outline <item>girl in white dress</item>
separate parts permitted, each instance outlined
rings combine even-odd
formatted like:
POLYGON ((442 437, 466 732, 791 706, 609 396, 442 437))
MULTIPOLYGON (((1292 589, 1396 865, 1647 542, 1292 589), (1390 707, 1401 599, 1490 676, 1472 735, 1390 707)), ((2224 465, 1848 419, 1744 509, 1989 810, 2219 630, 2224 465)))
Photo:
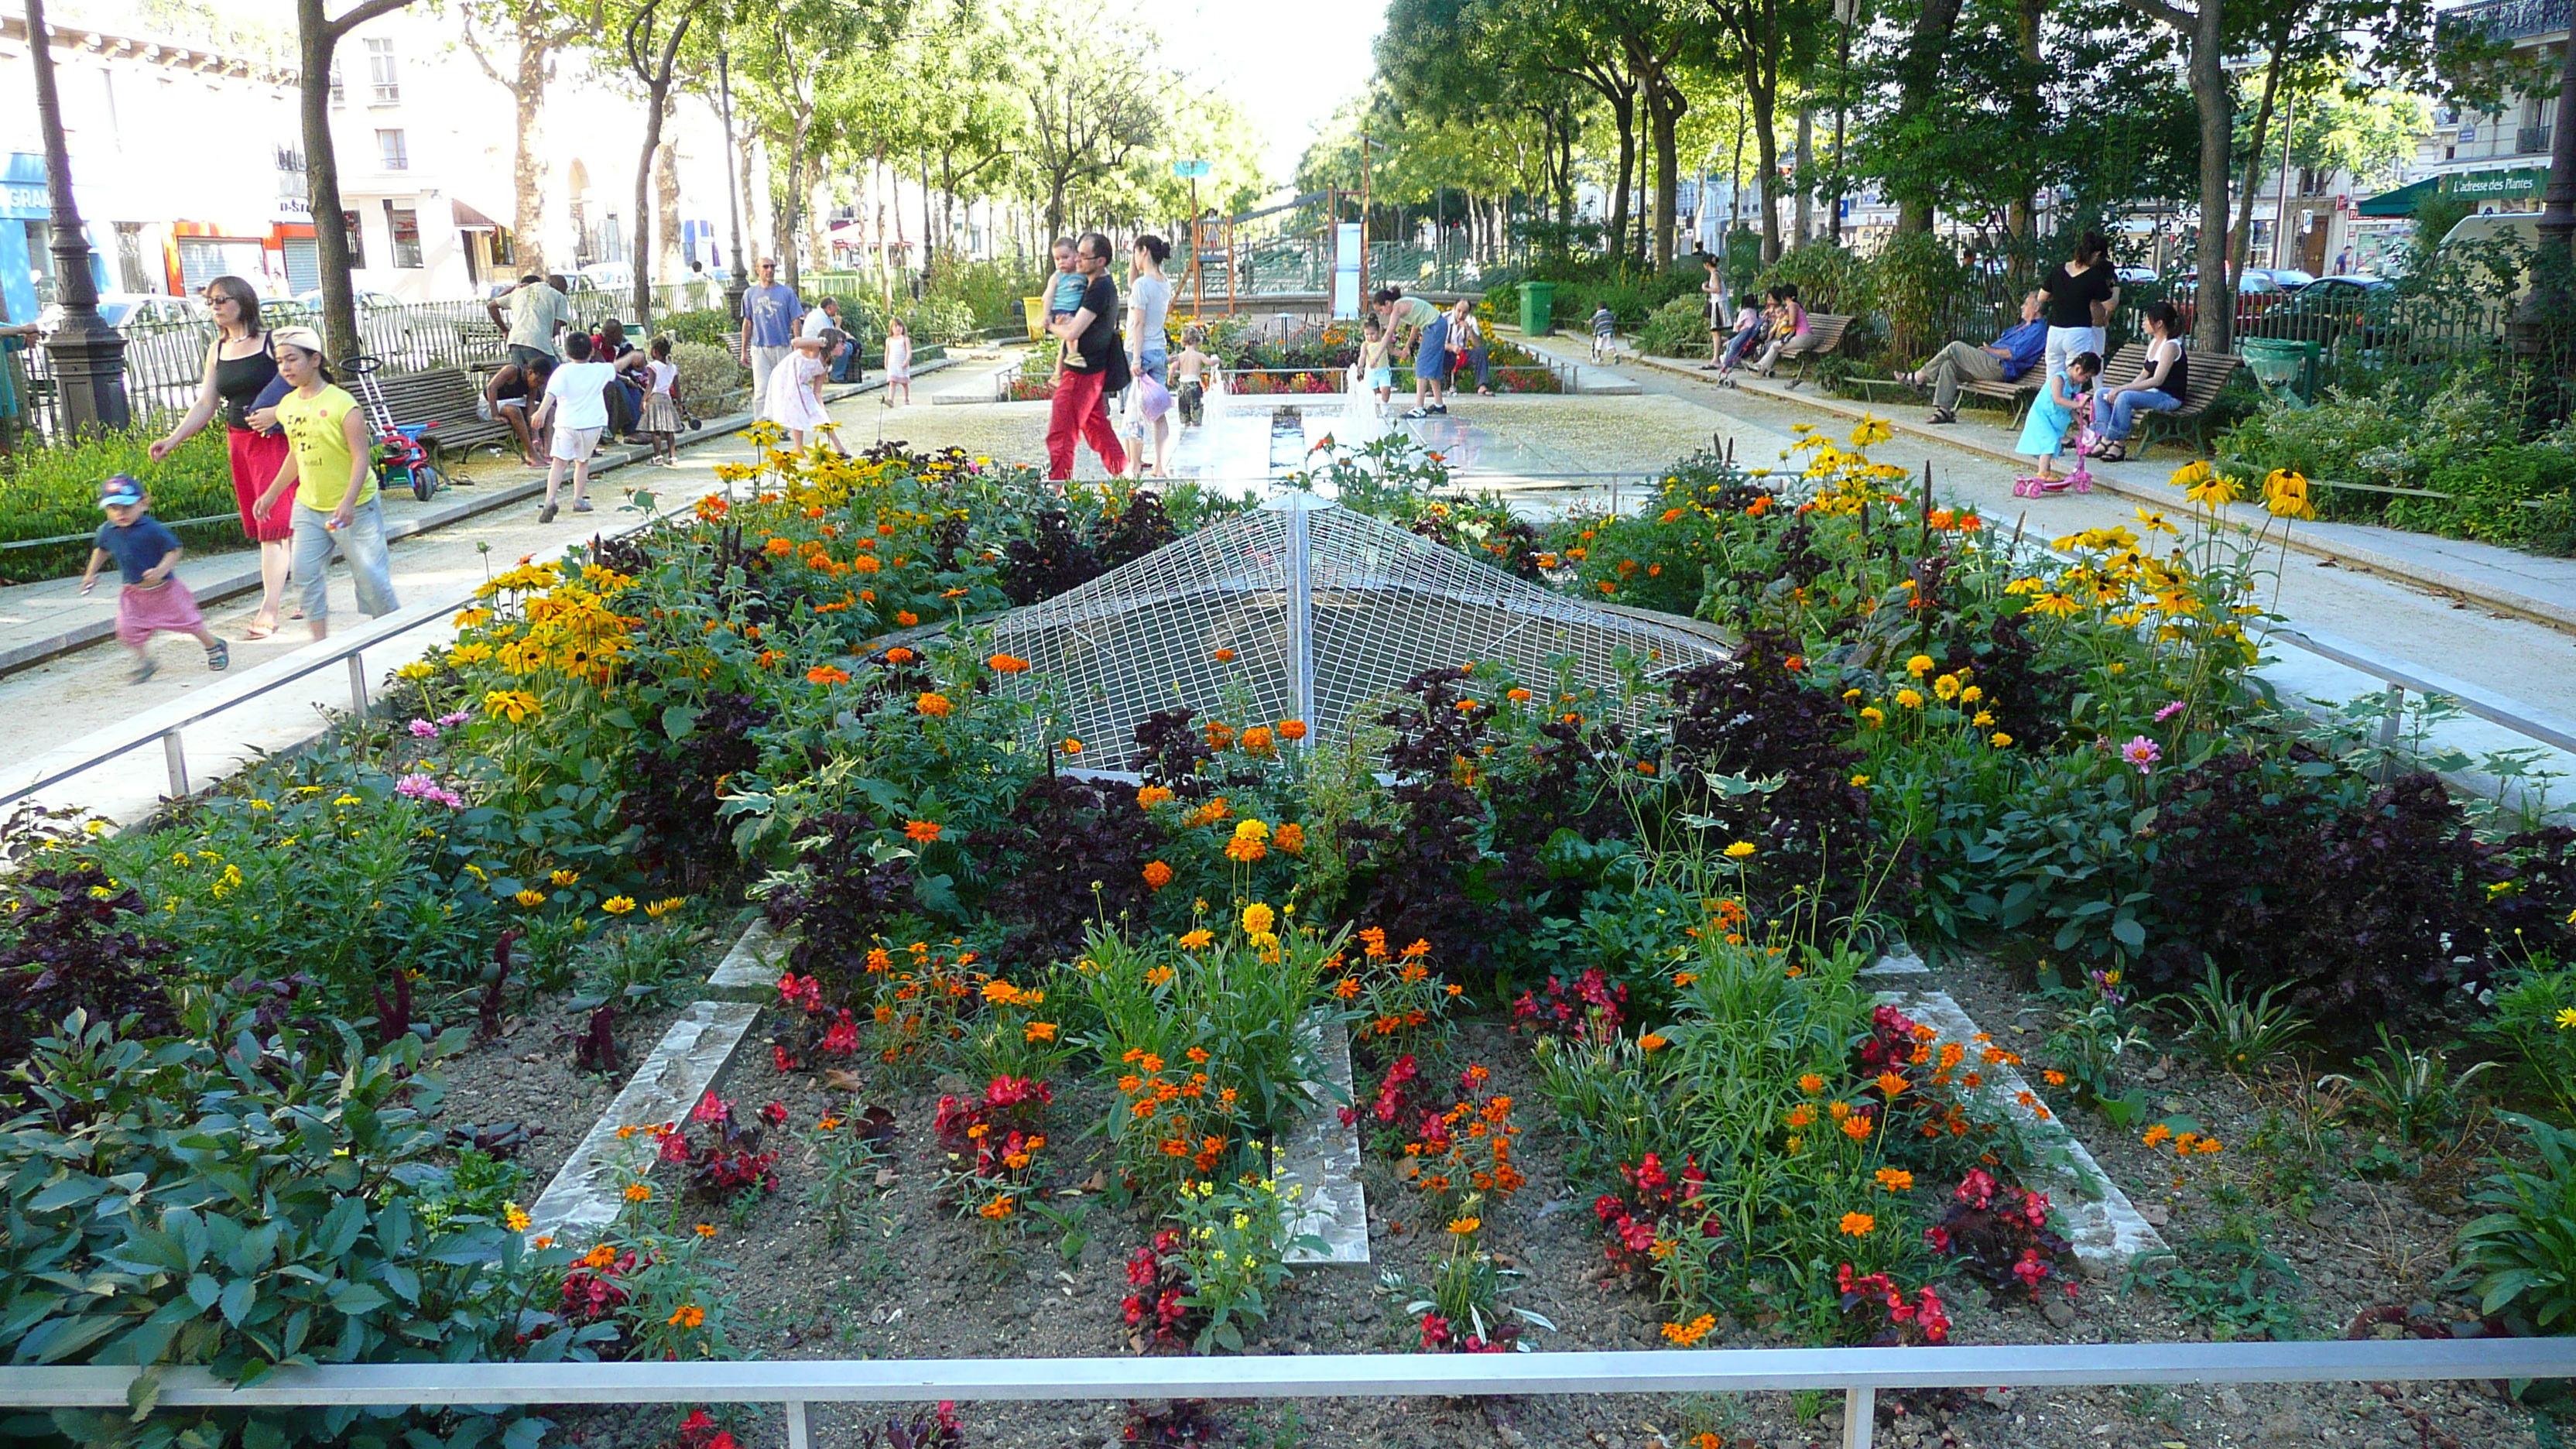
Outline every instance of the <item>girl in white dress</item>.
POLYGON ((820 385, 828 370, 820 357, 825 343, 818 337, 801 337, 794 340, 788 355, 777 364, 766 382, 762 418, 787 430, 794 450, 804 450, 806 432, 830 421, 820 398, 820 385))
POLYGON ((901 318, 889 319, 885 352, 886 380, 882 397, 885 406, 895 406, 896 393, 900 390, 903 406, 911 406, 911 346, 906 325, 901 318))

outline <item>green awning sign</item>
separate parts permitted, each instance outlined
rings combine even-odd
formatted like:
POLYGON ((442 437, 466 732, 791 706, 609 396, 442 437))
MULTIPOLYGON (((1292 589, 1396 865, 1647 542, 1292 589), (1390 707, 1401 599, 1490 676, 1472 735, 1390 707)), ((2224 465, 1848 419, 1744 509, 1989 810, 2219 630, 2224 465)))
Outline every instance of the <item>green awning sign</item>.
POLYGON ((2439 193, 2474 201, 2538 198, 2546 188, 2548 174, 2545 169, 2517 168, 2506 170, 2448 174, 2439 178, 2439 193))

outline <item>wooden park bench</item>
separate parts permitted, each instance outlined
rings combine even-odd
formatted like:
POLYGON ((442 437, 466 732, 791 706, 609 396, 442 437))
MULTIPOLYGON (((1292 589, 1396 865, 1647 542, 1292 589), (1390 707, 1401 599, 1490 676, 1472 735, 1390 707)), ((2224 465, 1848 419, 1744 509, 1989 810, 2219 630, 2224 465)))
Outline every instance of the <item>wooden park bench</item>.
MULTIPOLYGON (((2196 453, 2206 453, 2209 410, 2242 360, 2237 354, 2212 354, 2187 350, 2189 388, 2182 407, 2170 412, 2145 412, 2136 415, 2141 425, 2128 453, 2131 458, 2142 458, 2150 446, 2159 441, 2188 439, 2196 453)), ((2146 343, 2132 342, 2119 349, 2105 366, 2101 381, 2110 385, 2122 385, 2136 378, 2145 366, 2146 343)))
POLYGON ((2018 427, 2026 410, 2045 384, 2045 360, 2032 363, 2019 378, 2007 381, 1966 380, 1961 385, 1961 393, 2003 401, 2011 415, 2011 426, 2018 427))
POLYGON ((1834 350, 1854 317, 1847 315, 1808 313, 1810 344, 1804 351, 1783 354, 1778 365, 1785 366, 1794 363, 1795 367, 1785 385, 1793 390, 1802 383, 1809 362, 1834 350))
POLYGON ((442 368, 419 372, 380 375, 377 380, 396 426, 425 425, 419 439, 444 468, 484 446, 507 451, 517 444, 506 422, 482 420, 477 410, 482 395, 473 377, 463 368, 442 368))

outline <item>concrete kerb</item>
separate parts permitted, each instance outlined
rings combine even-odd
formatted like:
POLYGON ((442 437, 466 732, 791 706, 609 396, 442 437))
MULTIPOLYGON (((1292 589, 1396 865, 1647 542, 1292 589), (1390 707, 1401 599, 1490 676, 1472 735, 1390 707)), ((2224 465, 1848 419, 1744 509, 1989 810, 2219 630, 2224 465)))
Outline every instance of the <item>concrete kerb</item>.
MULTIPOLYGON (((2566 632, 2576 633, 2576 610, 2411 561, 2398 559, 2347 541, 2329 543, 2294 528, 2288 532, 2289 549, 2363 572, 2393 578, 2485 605, 2493 610, 2566 632)), ((1896 430, 2019 466, 2027 462, 2018 454, 1964 435, 1901 419, 1863 405, 1772 385, 1760 379, 1739 379, 1740 390, 1775 401, 1794 403, 1851 419, 1874 417, 1896 430)), ((2161 510, 2175 506, 2179 495, 2169 489, 2151 489, 2098 472, 2093 475, 2095 489, 2161 510)), ((1694 364, 1639 354, 1622 358, 1621 365, 1643 366, 1702 382, 1709 380, 1694 364)), ((2229 525, 2249 535, 2259 527, 2230 517, 2229 525)))
MULTIPOLYGON (((544 480, 539 478, 503 484, 478 492, 389 523, 385 531, 388 543, 410 538, 543 494, 544 480)), ((18 672, 115 638, 113 616, 82 624, 46 638, 0 649, 0 676, 18 672)), ((202 581, 190 581, 190 592, 203 605, 256 593, 263 583, 256 566, 202 581)), ((701 429, 681 435, 679 447, 690 447, 738 432, 758 420, 754 410, 706 421, 701 429)), ((652 455, 652 447, 621 444, 602 449, 592 467, 593 477, 644 461, 652 455)), ((825 392, 827 403, 883 389, 882 379, 825 392)), ((920 364, 915 376, 954 365, 946 358, 920 364)))

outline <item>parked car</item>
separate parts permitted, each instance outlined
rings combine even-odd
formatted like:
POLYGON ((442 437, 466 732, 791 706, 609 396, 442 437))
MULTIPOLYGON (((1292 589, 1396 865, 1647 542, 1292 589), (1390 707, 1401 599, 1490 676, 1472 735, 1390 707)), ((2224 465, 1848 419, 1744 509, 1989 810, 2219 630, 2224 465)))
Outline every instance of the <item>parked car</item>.
MULTIPOLYGON (((2241 333, 2253 331, 2257 320, 2287 301, 2292 290, 2276 279, 2269 268, 2245 268, 2237 278, 2232 329, 2241 333)), ((2180 316, 2182 329, 2187 332, 2195 328, 2199 293, 2197 268, 2181 273, 2174 281, 2172 299, 2180 316)))
MULTIPOLYGON (((102 293, 98 300, 99 315, 113 328, 122 331, 130 326, 151 329, 209 320, 209 313, 200 298, 131 293, 102 293)), ((41 333, 50 333, 60 327, 64 313, 58 301, 41 309, 35 323, 41 333)))
MULTIPOLYGON (((406 368, 433 365, 432 351, 421 344, 414 328, 421 315, 395 295, 376 290, 360 289, 353 294, 355 317, 364 352, 406 368)), ((323 294, 316 288, 296 295, 284 304, 291 312, 280 311, 277 321, 319 328, 323 294)))
POLYGON ((633 272, 630 264, 620 262, 593 263, 581 268, 566 280, 575 282, 575 290, 595 290, 615 293, 630 290, 633 283, 633 272))

